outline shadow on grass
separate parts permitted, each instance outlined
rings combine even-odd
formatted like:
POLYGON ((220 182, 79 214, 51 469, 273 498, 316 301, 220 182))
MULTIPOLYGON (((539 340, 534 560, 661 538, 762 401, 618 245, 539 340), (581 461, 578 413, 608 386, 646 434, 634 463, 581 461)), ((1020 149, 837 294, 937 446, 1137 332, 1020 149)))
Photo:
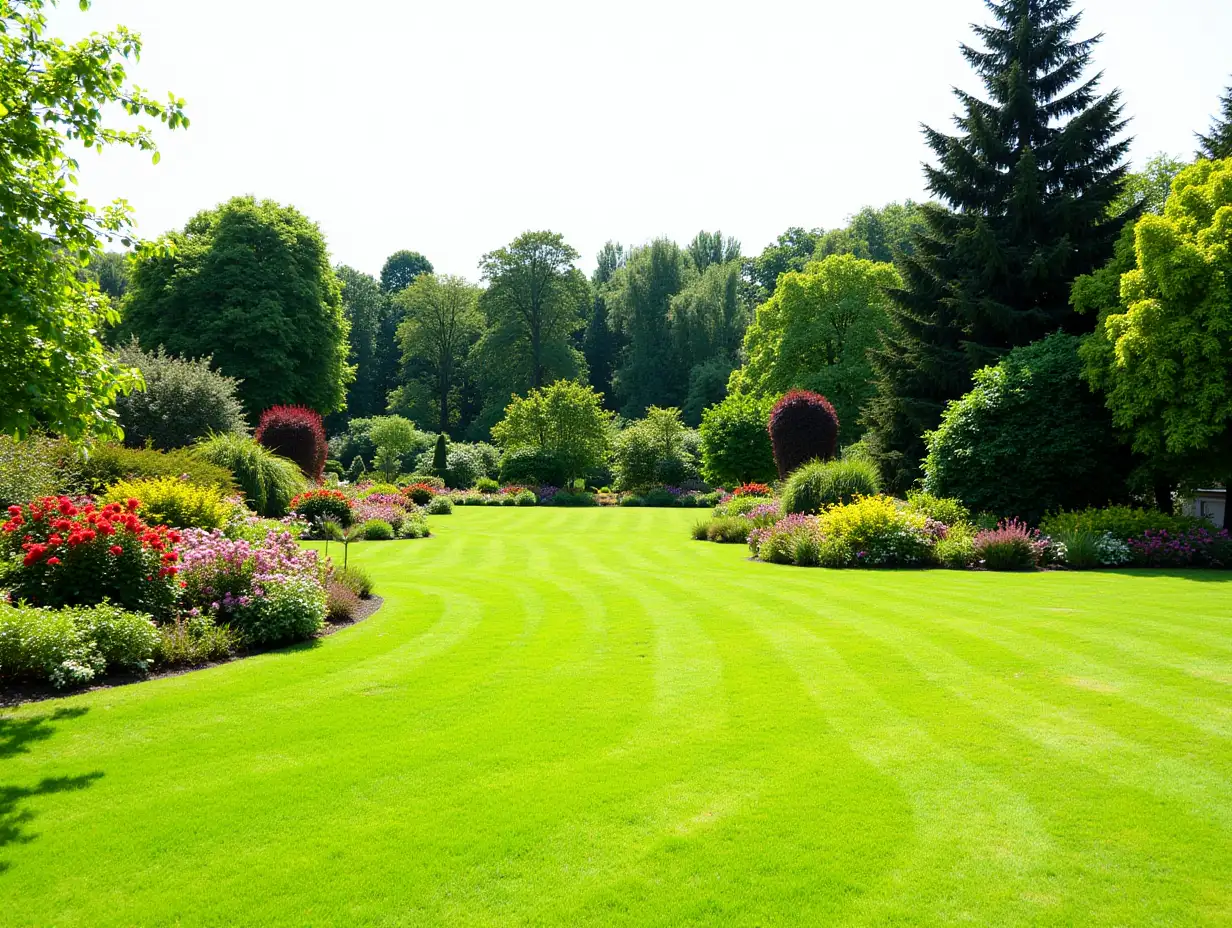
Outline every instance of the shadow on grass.
MULTIPOLYGON (((30 843, 36 836, 28 830, 36 814, 21 806, 28 800, 37 797, 77 791, 87 788, 104 775, 101 771, 76 776, 46 777, 33 786, 16 786, 6 783, 0 786, 0 849, 9 845, 30 843)), ((33 745, 48 740, 57 730, 57 723, 79 718, 87 712, 87 708, 61 708, 53 712, 19 719, 0 718, 0 761, 30 751, 33 745)), ((11 865, 8 861, 0 860, 0 874, 9 869, 11 865)))
POLYGON ((1099 573, 1111 574, 1141 578, 1165 578, 1187 580, 1198 582, 1217 583, 1225 583, 1232 582, 1232 570, 1207 568, 1117 568, 1115 569, 1101 569, 1099 573))

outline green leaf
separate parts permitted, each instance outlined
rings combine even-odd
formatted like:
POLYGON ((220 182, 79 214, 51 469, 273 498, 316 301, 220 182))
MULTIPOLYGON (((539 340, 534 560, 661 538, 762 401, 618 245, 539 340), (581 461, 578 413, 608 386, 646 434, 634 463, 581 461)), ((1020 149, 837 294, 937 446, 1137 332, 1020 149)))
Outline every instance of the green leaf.
POLYGON ((1 118, 7 115, 9 111, 1 102, 0 104, 0 118, 1 118))
POLYGON ((159 163, 161 155, 158 151, 155 151, 152 157, 152 163, 156 165, 159 163))

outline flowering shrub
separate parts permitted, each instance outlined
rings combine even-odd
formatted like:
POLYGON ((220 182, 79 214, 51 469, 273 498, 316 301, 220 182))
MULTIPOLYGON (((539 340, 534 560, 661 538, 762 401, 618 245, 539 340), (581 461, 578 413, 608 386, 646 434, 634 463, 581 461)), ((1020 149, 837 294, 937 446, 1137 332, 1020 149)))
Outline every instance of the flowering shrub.
POLYGON ((399 495, 391 497, 383 494, 375 494, 355 502, 352 508, 354 523, 365 523, 376 520, 388 523, 395 532, 399 528, 406 516, 408 504, 414 508, 405 497, 399 495))
POLYGON ((1141 537, 1148 531, 1154 532, 1165 531, 1175 536, 1209 524, 1193 517, 1177 516, 1153 510, 1140 509, 1127 506, 1110 506, 1074 511, 1062 511, 1046 515, 1040 522, 1040 531, 1051 536, 1083 531, 1099 534, 1107 532, 1115 538, 1125 541, 1134 537, 1141 537))
POLYGON ((782 508, 780 503, 776 501, 768 502, 760 501, 756 505, 739 516, 749 522, 752 527, 760 528, 770 526, 782 518, 782 508))
POLYGON ((759 509, 769 503, 781 507, 778 503, 763 497, 756 497, 748 496, 740 497, 728 496, 721 500, 714 511, 715 516, 738 516, 759 509))
POLYGON ((109 488, 101 499, 102 503, 125 503, 130 497, 140 500, 143 521, 153 524, 181 528, 221 528, 228 522, 236 506, 225 497, 221 491, 214 487, 196 485, 175 477, 159 477, 120 481, 109 488))
POLYGON ((769 486, 763 483, 758 483, 754 482, 741 484, 731 491, 731 496, 736 498, 748 496, 763 497, 773 497, 773 492, 769 486))
POLYGON ((425 482, 417 482, 404 487, 402 491, 403 495, 417 505, 422 506, 426 505, 437 493, 437 488, 425 482))
POLYGON ((279 533, 287 532, 298 539, 310 527, 307 521, 293 514, 279 519, 263 518, 242 507, 238 507, 222 530, 227 537, 233 539, 244 539, 253 544, 261 544, 271 532, 279 533))
POLYGON ((1016 519, 1009 519, 999 523, 996 528, 979 532, 973 540, 974 551, 981 564, 989 570, 1000 571, 1029 570, 1038 567, 1049 542, 1037 531, 1033 531, 1024 523, 1016 519))
POLYGON ((352 502, 342 491, 330 489, 312 489, 299 494, 292 499, 290 507, 294 514, 312 523, 324 518, 333 518, 344 526, 349 526, 353 520, 352 502))
POLYGON ((1089 569, 1120 566, 1130 563, 1132 559, 1130 546, 1109 532, 1098 533, 1082 529, 1064 532, 1052 538, 1052 549, 1054 562, 1076 569, 1089 569))
POLYGON ((1232 542, 1227 531, 1204 528, 1194 528, 1186 531, 1148 530, 1138 537, 1128 539, 1128 546, 1135 564, 1148 567, 1206 567, 1227 568, 1232 567, 1232 542))
POLYGON ((159 616, 167 614, 175 601, 178 554, 173 549, 180 534, 163 526, 147 526, 137 514, 141 502, 134 498, 97 508, 92 502, 79 505, 67 497, 45 497, 23 506, 9 506, 9 519, 2 524, 3 543, 14 563, 8 580, 14 598, 42 606, 89 605, 108 600, 119 606, 159 616))
POLYGON ((314 482, 320 482, 328 452, 328 446, 320 413, 303 406, 275 406, 263 411, 254 439, 260 444, 276 454, 289 459, 299 466, 304 475, 314 482))
POLYGON ((123 610, 108 604, 80 608, 54 609, 11 605, 0 601, 0 679, 26 679, 48 680, 56 689, 87 684, 111 668, 142 672, 149 668, 159 635, 157 628, 148 616, 123 610))
POLYGON ((765 528, 749 530, 748 543, 752 552, 760 559, 769 563, 794 564, 801 566, 813 566, 818 563, 821 541, 821 536, 817 518, 802 514, 795 514, 786 517, 765 528))
POLYGON ((322 569, 315 551, 300 548, 290 533, 270 533, 262 544, 226 538, 221 531, 188 530, 184 533, 182 566, 183 604, 190 616, 205 615, 236 630, 247 643, 260 644, 309 637, 324 621, 325 595, 322 569))
POLYGON ((932 548, 939 536, 944 537, 945 526, 929 520, 919 513, 900 508, 892 498, 884 496, 860 497, 850 504, 833 507, 822 513, 818 520, 820 530, 825 539, 843 544, 851 551, 851 565, 861 567, 919 566, 933 562, 932 548))

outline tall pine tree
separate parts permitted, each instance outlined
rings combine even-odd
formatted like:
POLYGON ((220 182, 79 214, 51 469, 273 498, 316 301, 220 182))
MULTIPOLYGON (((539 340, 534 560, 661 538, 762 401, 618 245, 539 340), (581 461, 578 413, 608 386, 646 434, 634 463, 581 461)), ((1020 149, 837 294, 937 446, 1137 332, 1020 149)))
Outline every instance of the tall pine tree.
POLYGON ((924 126, 925 137, 939 164, 925 166, 929 189, 951 208, 931 203, 922 208, 924 227, 913 235, 913 254, 898 256, 904 287, 892 292, 891 328, 873 357, 878 390, 865 412, 872 449, 890 483, 899 490, 915 479, 924 450, 922 434, 936 426, 946 403, 969 390, 972 373, 1016 346, 1028 344, 1059 328, 1076 332, 1092 322, 1074 314, 1069 303, 1070 282, 1106 262, 1129 214, 1112 217, 1110 207, 1124 185, 1127 140, 1118 138, 1125 125, 1118 92, 1098 93, 1100 75, 1084 76, 1099 37, 1074 41, 1081 16, 1070 12, 1071 0, 986 0, 996 23, 973 27, 985 48, 961 47, 982 82, 986 99, 956 89, 963 112, 954 118, 960 133, 950 136, 924 126))
POLYGON ((1209 135, 1197 135, 1200 145, 1199 156, 1214 160, 1232 157, 1232 85, 1221 99, 1221 114, 1213 119, 1209 135))

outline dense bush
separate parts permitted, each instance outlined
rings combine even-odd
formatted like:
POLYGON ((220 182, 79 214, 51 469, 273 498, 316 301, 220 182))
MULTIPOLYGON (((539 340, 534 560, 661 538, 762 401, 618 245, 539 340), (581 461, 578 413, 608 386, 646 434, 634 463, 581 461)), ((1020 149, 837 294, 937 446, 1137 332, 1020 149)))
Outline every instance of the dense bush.
POLYGON ((438 491, 445 489, 444 479, 431 475, 414 474, 406 477, 399 478, 398 485, 402 491, 411 486, 418 484, 428 487, 430 489, 438 491))
POLYGON ((249 437, 235 434, 215 435, 196 446, 194 452, 200 459, 228 470, 250 506, 260 515, 268 517, 282 517, 289 511, 291 500, 306 487, 306 481, 299 468, 289 460, 273 453, 249 437))
POLYGON ((749 533, 754 528, 754 524, 751 520, 736 516, 718 516, 700 524, 703 538, 709 542, 743 544, 747 542, 749 533))
POLYGON ((751 530, 748 534, 748 545, 758 558, 769 563, 794 564, 801 566, 818 566, 820 562, 820 552, 822 541, 816 518, 802 513, 788 516, 765 528, 751 530))
POLYGON ((772 401, 735 393, 703 412, 700 430, 700 457, 703 477, 712 485, 728 485, 753 481, 768 481, 774 478, 776 469, 770 437, 767 429, 772 401))
POLYGON ((1051 537, 1060 554, 1060 560, 1068 567, 1079 570, 1121 566, 1130 563, 1133 558, 1130 545, 1107 532, 1098 532, 1082 529, 1060 533, 1051 537))
POLYGON ((147 671, 155 652, 160 633, 149 616, 104 604, 88 607, 53 609, 9 604, 0 600, 0 679, 10 680, 29 679, 47 681, 60 688, 87 684, 110 670, 147 671))
POLYGON ((295 515, 314 524, 324 519, 331 519, 346 527, 353 523, 353 503, 342 491, 327 489, 312 489, 297 495, 291 501, 290 508, 295 515))
POLYGON ((973 566, 980 560, 974 547, 975 529, 965 522, 949 526, 945 537, 938 540, 934 548, 934 556, 940 566, 949 569, 965 569, 973 566))
POLYGON ((630 423, 617 435, 613 445, 613 469, 619 488, 626 490, 643 490, 654 486, 675 485, 697 480, 700 476, 696 459, 685 436, 690 433, 682 421, 679 409, 651 407, 643 419, 630 423))
POLYGON ((386 541, 395 539, 395 531, 391 522, 377 518, 366 520, 360 527, 360 533, 365 540, 372 541, 386 541))
POLYGON ((337 459, 348 467, 348 475, 355 480, 365 469, 364 462, 373 463, 377 450, 377 436, 387 441, 397 440, 401 471, 414 470, 414 463, 425 450, 430 450, 436 439, 435 435, 420 431, 408 420, 398 416, 378 416, 367 418, 354 418, 349 421, 344 432, 332 436, 329 441, 330 456, 337 459), (354 471, 356 458, 361 459, 358 472, 354 471))
POLYGON ((430 535, 429 525, 421 513, 414 513, 407 516, 398 533, 398 538, 411 539, 425 538, 430 535))
POLYGON ((214 487, 195 485, 174 477, 161 477, 120 481, 109 488, 100 501, 104 503, 125 504, 130 498, 140 500, 142 519, 151 524, 171 527, 212 529, 225 527, 237 507, 214 487))
POLYGON ((976 372, 974 389, 948 406, 937 429, 926 436, 928 454, 924 463, 924 488, 935 496, 960 498, 970 509, 1037 522, 1045 512, 1120 501, 1126 497, 1126 479, 1132 464, 1128 450, 1119 441, 1102 397, 1093 393, 1082 377, 1078 337, 1058 333, 1034 344, 1011 351, 998 365, 976 372))
POLYGON ((237 432, 246 433, 247 425, 237 391, 238 382, 211 369, 210 359, 192 360, 170 357, 161 347, 154 353, 142 351, 135 341, 118 351, 119 360, 127 366, 140 369, 145 382, 145 389, 116 397, 115 406, 126 444, 131 447, 152 446, 162 451, 187 446, 214 433, 237 432))
POLYGON ((777 509, 779 504, 775 503, 771 497, 744 496, 740 497, 731 496, 724 499, 715 509, 715 516, 736 515, 744 515, 767 505, 774 505, 777 509))
POLYGON ((587 507, 599 505, 595 494, 587 492, 573 492, 565 490, 559 490, 547 500, 550 505, 566 507, 587 507))
POLYGON ((505 452, 501 462, 499 476, 502 483, 561 486, 568 478, 563 460, 550 450, 541 448, 521 447, 505 452))
POLYGON ((415 504, 421 506, 426 506, 437 494, 437 488, 426 482, 419 482, 404 487, 401 492, 408 499, 415 504))
POLYGON ((1226 530, 1216 530, 1208 526, 1177 532, 1162 530, 1148 530, 1139 537, 1129 539, 1128 546, 1134 563, 1140 566, 1177 568, 1192 567, 1232 568, 1232 539, 1226 530))
POLYGON ((768 428, 779 477, 785 479, 805 463, 813 460, 828 461, 836 455, 838 444, 839 422, 832 406, 824 396, 804 390, 793 390, 782 397, 771 409, 768 428))
POLYGON ((180 534, 161 526, 148 526, 137 516, 139 501, 131 498, 125 505, 109 504, 97 509, 93 504, 78 506, 67 497, 43 497, 24 506, 10 506, 7 520, 0 528, 0 543, 10 566, 6 579, 14 598, 42 606, 91 605, 109 600, 116 605, 161 617, 169 613, 176 597, 177 553, 172 549, 180 534))
POLYGON ((446 469, 444 474, 446 485, 452 488, 465 489, 472 488, 484 472, 483 463, 470 447, 456 445, 451 448, 446 456, 446 469))
POLYGON ((497 480, 487 477, 482 477, 476 482, 475 489, 482 493, 495 493, 500 489, 500 485, 497 480))
POLYGON ((441 515, 452 514, 453 510, 453 503, 449 496, 439 495, 432 498, 427 505, 426 510, 426 515, 441 515))
MULTIPOLYGON (((100 494, 120 480, 165 477, 182 477, 191 483, 215 487, 225 493, 233 492, 237 485, 235 473, 229 464, 198 455, 195 450, 184 449, 162 452, 152 449, 133 449, 118 445, 96 445, 87 451, 77 452, 75 461, 66 465, 73 475, 71 485, 62 486, 60 490, 67 493, 100 494)), ((252 442, 244 436, 230 433, 224 439, 240 442, 252 442)))
POLYGON ((1115 538, 1124 541, 1147 532, 1166 532, 1178 534, 1205 526, 1209 528, 1209 524, 1193 517, 1171 515, 1154 510, 1139 509, 1126 506, 1113 506, 1104 508, 1091 508, 1075 511, 1060 511, 1046 515, 1040 522, 1040 530, 1044 535, 1056 536, 1082 531, 1098 534, 1109 533, 1115 538))
POLYGON ((951 526, 969 522, 971 518, 971 512, 957 499, 939 498, 927 493, 915 491, 908 494, 908 508, 920 513, 938 522, 951 526))
POLYGON ((789 476, 782 491, 784 513, 817 513, 830 506, 852 502, 858 496, 873 496, 880 492, 880 477, 874 465, 858 460, 840 460, 823 462, 818 460, 806 463, 789 476))
POLYGON ((271 407, 263 412, 255 436, 257 442, 274 453, 293 461, 308 479, 315 483, 320 481, 328 451, 328 445, 320 413, 306 407, 281 405, 271 407))

